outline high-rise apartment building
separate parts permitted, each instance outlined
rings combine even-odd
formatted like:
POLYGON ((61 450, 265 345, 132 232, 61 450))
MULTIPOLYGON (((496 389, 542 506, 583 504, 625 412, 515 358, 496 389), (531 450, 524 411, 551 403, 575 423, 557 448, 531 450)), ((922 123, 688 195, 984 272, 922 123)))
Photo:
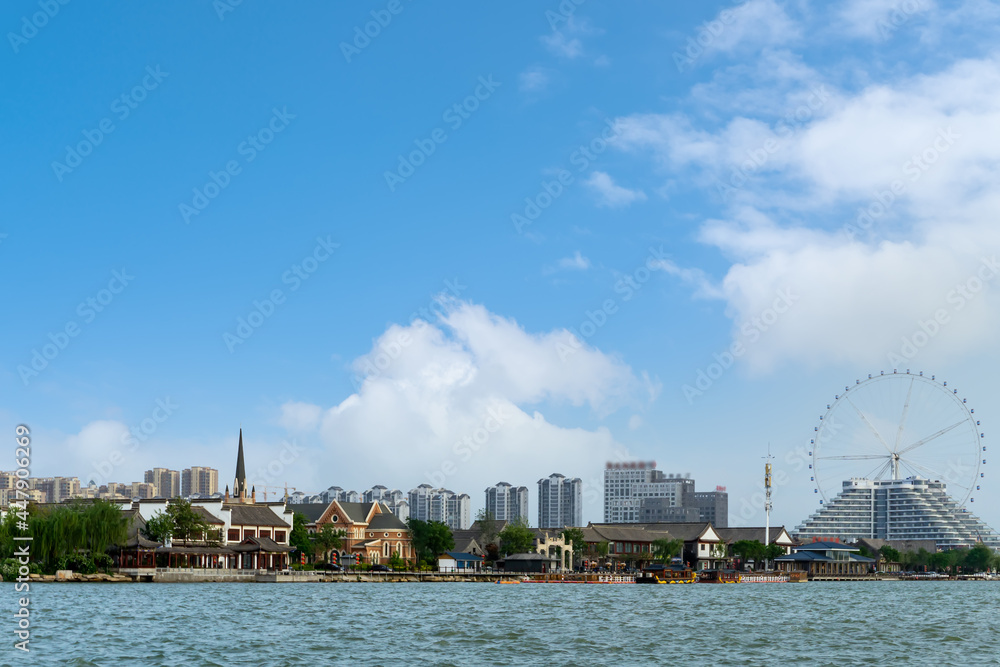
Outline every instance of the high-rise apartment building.
POLYGON ((687 476, 666 474, 655 468, 656 462, 635 462, 613 463, 608 462, 604 474, 604 523, 634 523, 642 520, 642 503, 644 499, 661 498, 660 507, 691 507, 695 482, 687 476))
POLYGON ((445 523, 454 530, 465 530, 471 526, 471 497, 467 494, 456 494, 452 491, 440 488, 436 490, 426 483, 421 485, 409 491, 408 498, 409 517, 424 521, 437 521, 445 523))
POLYGON ((582 480, 578 478, 570 479, 558 473, 554 473, 547 478, 539 479, 538 484, 538 529, 558 529, 582 525, 582 480))
POLYGON ((485 489, 485 509, 493 515, 497 521, 514 521, 521 517, 527 522, 529 518, 528 508, 529 492, 526 486, 514 487, 506 482, 501 482, 485 489))
POLYGON ((152 484, 156 486, 156 495, 165 498, 171 498, 181 496, 181 473, 175 470, 171 470, 164 468, 155 468, 144 472, 144 482, 152 484))
POLYGON ((181 478, 181 495, 185 497, 189 497, 195 494, 202 496, 210 496, 218 492, 218 470, 211 468, 194 466, 183 471, 181 478))

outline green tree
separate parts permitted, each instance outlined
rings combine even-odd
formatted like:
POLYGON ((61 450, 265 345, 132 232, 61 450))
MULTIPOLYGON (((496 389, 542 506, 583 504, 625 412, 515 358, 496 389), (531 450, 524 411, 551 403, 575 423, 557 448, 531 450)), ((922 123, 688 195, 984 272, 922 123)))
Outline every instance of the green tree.
POLYGON ((434 565, 438 556, 455 548, 455 543, 451 530, 445 523, 434 521, 424 521, 411 518, 407 523, 416 556, 419 564, 434 565))
POLYGON ((570 565, 578 564, 582 559, 587 547, 582 529, 574 527, 569 527, 562 531, 561 536, 566 542, 572 546, 574 563, 570 565))
POLYGON ((190 501, 183 499, 172 499, 165 512, 171 517, 173 524, 172 537, 183 542, 204 540, 210 527, 206 520, 191 505, 190 501))
POLYGON ((879 553, 882 559, 887 563, 900 563, 902 556, 899 551, 887 544, 879 548, 879 553))
POLYGON ((333 550, 341 550, 343 537, 346 537, 346 531, 334 529, 331 524, 325 524, 316 532, 311 535, 311 553, 318 558, 325 560, 326 554, 333 550))
POLYGON ((971 548, 966 555, 964 564, 967 569, 973 572, 980 572, 988 570, 993 560, 993 552, 990 548, 983 544, 978 544, 971 548))
POLYGON ((667 539, 665 538, 652 541, 651 546, 652 554, 655 560, 662 562, 666 562, 676 556, 679 556, 683 550, 684 542, 680 539, 667 539))
POLYGON ((394 571, 400 571, 406 569, 406 562, 397 551, 392 551, 388 561, 387 566, 394 571))
POLYGON ((149 539, 154 541, 163 543, 172 536, 174 525, 172 517, 166 512, 160 512, 147 521, 142 530, 143 534, 149 539))
POLYGON ((312 555, 312 544, 309 533, 307 528, 308 520, 306 516, 299 512, 293 514, 293 527, 289 537, 289 545, 295 549, 297 553, 301 554, 312 555))
POLYGON ((29 507, 28 516, 29 532, 33 538, 31 556, 46 571, 50 572, 58 568, 60 562, 70 558, 79 563, 78 571, 96 570, 93 563, 95 557, 101 561, 110 547, 124 544, 127 538, 128 520, 115 503, 97 499, 92 501, 78 501, 53 508, 40 509, 33 505, 29 507))
POLYGON ((533 549, 535 536, 529 527, 527 521, 524 517, 518 517, 515 521, 509 522, 499 534, 501 552, 504 556, 519 553, 530 553, 533 549))
POLYGON ((763 556, 766 561, 772 561, 776 558, 785 554, 785 549, 781 546, 775 543, 771 543, 765 547, 763 556))
POLYGON ((499 533, 499 521, 497 521, 493 513, 486 509, 482 509, 477 513, 476 524, 479 530, 480 543, 484 550, 487 545, 496 543, 499 533))
POLYGON ((765 549, 763 544, 756 540, 739 540, 734 542, 731 548, 733 554, 739 556, 744 563, 750 560, 754 561, 755 567, 759 567, 765 558, 765 549))

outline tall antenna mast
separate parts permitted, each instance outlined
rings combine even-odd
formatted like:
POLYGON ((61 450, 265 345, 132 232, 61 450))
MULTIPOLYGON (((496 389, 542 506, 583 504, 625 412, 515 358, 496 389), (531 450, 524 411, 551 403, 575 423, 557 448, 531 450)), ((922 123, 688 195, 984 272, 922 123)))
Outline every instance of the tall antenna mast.
POLYGON ((770 512, 772 508, 772 467, 771 463, 772 457, 770 453, 770 443, 768 443, 768 452, 765 458, 765 506, 766 521, 765 528, 765 548, 769 545, 770 512))

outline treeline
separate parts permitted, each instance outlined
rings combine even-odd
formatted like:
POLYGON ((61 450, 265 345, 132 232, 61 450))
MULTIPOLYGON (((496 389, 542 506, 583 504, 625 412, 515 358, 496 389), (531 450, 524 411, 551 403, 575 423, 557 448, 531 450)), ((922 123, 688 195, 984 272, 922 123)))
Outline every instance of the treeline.
POLYGON ((128 526, 127 519, 115 504, 101 499, 87 502, 78 501, 56 507, 28 506, 27 510, 20 511, 12 507, 0 520, 0 571, 7 581, 12 572, 16 572, 18 563, 13 557, 16 549, 23 544, 30 544, 31 571, 50 574, 60 569, 70 569, 83 573, 91 573, 112 568, 113 562, 107 551, 113 546, 124 544, 127 538, 128 526), (15 542, 14 536, 32 536, 31 542, 15 542))
POLYGON ((938 552, 930 552, 923 548, 916 551, 901 552, 887 545, 883 545, 877 555, 862 546, 862 555, 883 560, 892 563, 898 563, 906 570, 927 570, 960 574, 970 574, 1000 568, 1000 556, 984 544, 978 544, 974 547, 956 549, 938 552))

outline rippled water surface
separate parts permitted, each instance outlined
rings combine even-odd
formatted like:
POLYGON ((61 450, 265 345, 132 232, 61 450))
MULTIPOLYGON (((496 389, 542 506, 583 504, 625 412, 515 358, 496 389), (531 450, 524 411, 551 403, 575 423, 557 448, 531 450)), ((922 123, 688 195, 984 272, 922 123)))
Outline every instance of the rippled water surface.
POLYGON ((353 664, 523 665, 740 664, 771 665, 790 662, 814 665, 903 664, 1000 665, 1000 582, 832 582, 803 584, 654 586, 442 584, 33 584, 31 656, 12 649, 16 595, 11 584, 3 584, 4 664, 135 665, 294 665, 353 664))

